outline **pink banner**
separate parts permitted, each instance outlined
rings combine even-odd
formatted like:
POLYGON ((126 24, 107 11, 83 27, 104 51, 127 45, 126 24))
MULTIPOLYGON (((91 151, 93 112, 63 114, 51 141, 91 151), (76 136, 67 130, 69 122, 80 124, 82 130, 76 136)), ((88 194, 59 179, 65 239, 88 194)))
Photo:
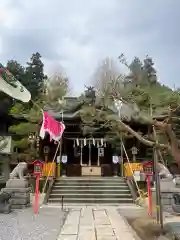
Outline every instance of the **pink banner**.
POLYGON ((46 131, 48 134, 49 132, 50 137, 50 141, 52 141, 52 139, 56 141, 59 141, 65 129, 65 125, 61 122, 57 121, 50 116, 47 112, 43 112, 43 121, 40 131, 39 135, 43 140, 45 136, 46 131))

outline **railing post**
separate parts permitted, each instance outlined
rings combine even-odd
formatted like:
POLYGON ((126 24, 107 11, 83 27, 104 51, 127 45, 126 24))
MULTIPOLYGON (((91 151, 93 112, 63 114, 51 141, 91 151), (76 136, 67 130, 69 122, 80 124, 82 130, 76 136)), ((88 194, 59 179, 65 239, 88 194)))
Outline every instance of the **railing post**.
POLYGON ((64 196, 62 196, 61 201, 61 208, 63 211, 64 205, 64 196))

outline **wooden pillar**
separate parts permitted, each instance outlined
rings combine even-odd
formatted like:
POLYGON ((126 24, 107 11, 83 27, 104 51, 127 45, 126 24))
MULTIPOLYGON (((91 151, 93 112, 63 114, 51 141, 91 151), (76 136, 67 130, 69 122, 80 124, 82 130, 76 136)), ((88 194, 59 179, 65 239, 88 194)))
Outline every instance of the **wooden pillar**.
POLYGON ((61 167, 61 163, 62 151, 62 147, 63 141, 61 138, 60 142, 61 140, 59 151, 60 162, 58 163, 57 164, 57 172, 55 173, 57 173, 56 177, 59 178, 60 178, 61 167))
POLYGON ((100 161, 99 150, 99 146, 98 149, 98 153, 97 166, 100 166, 100 161))
POLYGON ((45 163, 49 162, 48 161, 48 157, 50 149, 49 146, 44 146, 43 152, 44 150, 45 163))
POLYGON ((123 152, 123 138, 121 134, 121 177, 124 177, 124 165, 123 152))
POLYGON ((133 163, 137 162, 136 161, 136 156, 137 155, 133 154, 133 163))
POLYGON ((83 145, 81 141, 80 148, 80 166, 82 166, 83 162, 82 155, 83 145))
POLYGON ((89 141, 89 164, 87 165, 91 166, 91 145, 89 141))

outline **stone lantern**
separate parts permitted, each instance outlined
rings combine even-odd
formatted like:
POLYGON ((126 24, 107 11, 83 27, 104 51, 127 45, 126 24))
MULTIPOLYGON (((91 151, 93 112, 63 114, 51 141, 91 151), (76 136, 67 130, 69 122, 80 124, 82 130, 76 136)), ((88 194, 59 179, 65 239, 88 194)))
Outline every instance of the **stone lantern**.
POLYGON ((134 145, 131 150, 132 152, 133 158, 133 162, 136 162, 136 156, 138 152, 138 150, 134 145))

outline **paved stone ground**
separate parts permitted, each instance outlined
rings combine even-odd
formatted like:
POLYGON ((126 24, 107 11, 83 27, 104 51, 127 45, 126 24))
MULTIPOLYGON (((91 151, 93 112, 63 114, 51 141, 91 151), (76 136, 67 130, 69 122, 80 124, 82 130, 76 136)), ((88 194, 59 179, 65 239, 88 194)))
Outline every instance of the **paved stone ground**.
POLYGON ((36 217, 33 213, 32 209, 18 210, 14 211, 10 214, 0 214, 0 240, 57 240, 67 214, 66 212, 63 212, 59 209, 52 209, 44 207, 45 208, 41 208, 39 213, 36 217))
POLYGON ((135 234, 131 228, 127 223, 123 217, 118 213, 116 207, 108 207, 102 206, 96 207, 90 206, 84 207, 78 207, 71 209, 59 236, 58 240, 120 240, 118 239, 125 240, 135 240, 136 238, 135 234))
POLYGON ((164 221, 165 229, 169 232, 173 234, 176 238, 176 239, 180 239, 180 217, 178 214, 177 216, 169 214, 169 216, 167 215, 164 221))

